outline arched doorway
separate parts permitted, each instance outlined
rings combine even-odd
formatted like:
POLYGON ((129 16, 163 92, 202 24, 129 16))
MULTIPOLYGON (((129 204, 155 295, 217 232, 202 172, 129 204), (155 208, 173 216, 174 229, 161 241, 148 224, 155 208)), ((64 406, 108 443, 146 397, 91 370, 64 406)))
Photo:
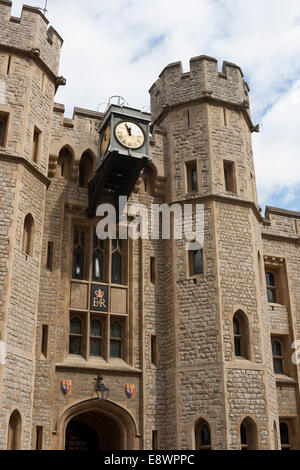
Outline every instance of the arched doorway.
POLYGON ((75 404, 66 410, 61 417, 58 424, 58 428, 61 429, 61 449, 72 450, 139 450, 139 436, 135 420, 129 411, 121 406, 108 400, 106 401, 100 401, 97 399, 91 399, 86 401, 75 404))
POLYGON ((103 450, 117 450, 121 448, 121 432, 118 424, 109 417, 104 415, 96 410, 93 410, 79 415, 73 418, 68 424, 66 430, 66 440, 65 449, 68 450, 80 451, 103 450))

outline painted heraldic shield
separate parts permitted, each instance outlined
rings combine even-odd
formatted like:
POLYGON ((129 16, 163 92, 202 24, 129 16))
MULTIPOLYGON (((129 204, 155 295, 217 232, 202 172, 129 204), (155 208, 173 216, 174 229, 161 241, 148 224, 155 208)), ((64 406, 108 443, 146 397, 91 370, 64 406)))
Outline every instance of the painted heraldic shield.
POLYGON ((64 394, 68 394, 71 389, 72 383, 71 381, 62 381, 61 383, 61 387, 64 394))
POLYGON ((126 394, 128 398, 132 398, 135 392, 135 385, 131 384, 126 384, 125 389, 126 394))

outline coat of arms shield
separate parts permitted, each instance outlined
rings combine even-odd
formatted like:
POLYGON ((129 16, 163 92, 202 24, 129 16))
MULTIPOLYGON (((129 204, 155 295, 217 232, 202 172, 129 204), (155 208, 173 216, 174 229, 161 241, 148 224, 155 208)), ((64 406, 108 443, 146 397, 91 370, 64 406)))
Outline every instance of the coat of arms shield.
POLYGON ((126 394, 128 398, 132 398, 135 392, 135 385, 131 384, 126 384, 125 389, 126 394))
POLYGON ((68 394, 71 389, 72 385, 72 382, 70 381, 62 381, 61 384, 61 388, 64 394, 68 394))

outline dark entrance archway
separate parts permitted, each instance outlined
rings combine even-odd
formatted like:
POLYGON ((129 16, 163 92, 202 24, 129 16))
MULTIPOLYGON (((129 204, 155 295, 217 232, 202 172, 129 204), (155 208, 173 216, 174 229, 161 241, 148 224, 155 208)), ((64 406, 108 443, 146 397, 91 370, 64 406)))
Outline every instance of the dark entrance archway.
POLYGON ((104 414, 99 410, 91 410, 75 416, 74 418, 70 420, 66 428, 65 449, 75 451, 109 450, 118 450, 122 448, 121 435, 121 429, 117 422, 111 417, 104 414))

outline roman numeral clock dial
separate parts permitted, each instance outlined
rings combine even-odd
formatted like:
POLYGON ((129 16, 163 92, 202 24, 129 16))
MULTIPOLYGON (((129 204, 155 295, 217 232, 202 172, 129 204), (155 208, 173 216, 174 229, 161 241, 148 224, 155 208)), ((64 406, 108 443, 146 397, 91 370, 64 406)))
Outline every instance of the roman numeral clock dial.
POLYGON ((145 136, 143 131, 140 126, 132 122, 127 121, 125 122, 120 122, 115 128, 115 134, 117 139, 121 145, 127 148, 132 149, 137 149, 143 146, 145 140, 145 136))

